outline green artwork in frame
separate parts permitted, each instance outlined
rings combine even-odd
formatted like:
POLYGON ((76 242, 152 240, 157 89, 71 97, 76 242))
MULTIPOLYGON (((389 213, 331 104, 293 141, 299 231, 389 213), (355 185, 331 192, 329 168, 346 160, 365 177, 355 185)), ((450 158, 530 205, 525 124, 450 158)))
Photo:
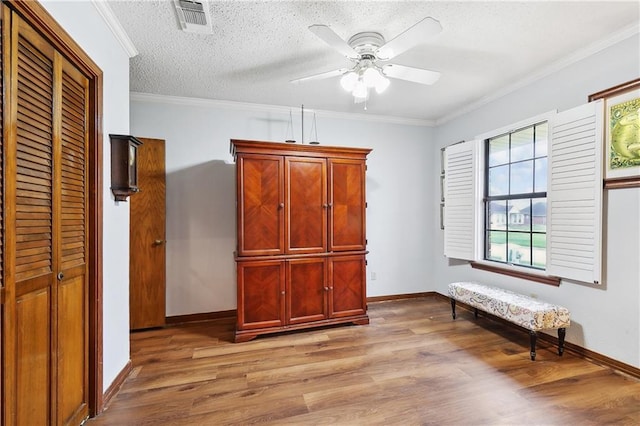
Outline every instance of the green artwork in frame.
POLYGON ((587 100, 592 101, 604 99, 605 116, 604 167, 605 189, 633 187, 640 187, 640 77, 590 95, 587 100))
POLYGON ((640 98, 636 98, 631 100, 617 104, 611 106, 609 111, 609 125, 610 143, 608 160, 610 170, 631 168, 640 166, 640 98))

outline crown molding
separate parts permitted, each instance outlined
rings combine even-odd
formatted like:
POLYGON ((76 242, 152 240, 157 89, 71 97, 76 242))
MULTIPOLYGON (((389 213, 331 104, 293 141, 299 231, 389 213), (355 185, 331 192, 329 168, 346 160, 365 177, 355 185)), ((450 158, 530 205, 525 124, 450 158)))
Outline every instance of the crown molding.
MULTIPOLYGON (((293 108, 298 109, 299 106, 292 107, 221 100, 172 96, 138 92, 130 92, 130 101, 147 102, 191 106, 210 108, 229 109, 289 114, 293 108)), ((312 112, 321 117, 325 117, 350 120, 373 121, 394 124, 430 127, 434 126, 434 121, 428 120, 388 116, 338 112, 306 108, 304 112, 312 112)))
POLYGON ((97 10, 113 34, 130 58, 136 57, 139 53, 115 15, 113 11, 105 0, 91 0, 91 2, 97 10))
POLYGON ((436 120, 434 125, 437 126, 444 124, 458 117, 473 111, 491 102, 527 86, 564 68, 599 52, 618 43, 639 33, 640 33, 640 22, 636 22, 612 34, 606 38, 593 43, 577 51, 565 58, 555 62, 543 68, 523 79, 513 84, 509 85, 486 96, 453 113, 444 116, 436 120))

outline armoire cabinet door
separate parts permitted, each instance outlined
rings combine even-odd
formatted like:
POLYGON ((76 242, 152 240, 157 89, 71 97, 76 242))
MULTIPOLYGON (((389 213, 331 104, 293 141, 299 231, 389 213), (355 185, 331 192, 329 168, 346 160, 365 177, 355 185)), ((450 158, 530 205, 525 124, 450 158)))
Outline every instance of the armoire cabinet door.
POLYGON ((268 155, 244 155, 237 158, 237 189, 238 215, 237 222, 238 256, 271 255, 284 254, 284 162, 283 157, 268 155))
POLYGON ((364 161, 344 159, 329 159, 329 186, 330 190, 329 203, 330 222, 329 227, 329 251, 365 250, 366 246, 365 206, 365 174, 366 170, 364 161))
POLYGON ((286 297, 288 314, 287 319, 287 324, 294 324, 322 320, 327 317, 327 295, 328 291, 326 262, 324 258, 309 258, 307 259, 297 259, 287 261, 287 284, 286 297))
POLYGON ((353 256, 342 256, 329 258, 329 314, 330 318, 336 318, 340 317, 365 314, 366 310, 366 265, 364 255, 355 255, 353 256))
POLYGON ((238 297, 237 304, 238 328, 242 330, 257 328, 278 327, 285 324, 285 261, 272 260, 268 261, 237 262, 238 297))
POLYGON ((327 233, 327 208, 326 159, 295 157, 285 157, 285 164, 286 178, 285 185, 286 191, 285 208, 286 214, 285 218, 286 228, 286 253, 290 254, 303 253, 321 253, 326 251, 327 233))

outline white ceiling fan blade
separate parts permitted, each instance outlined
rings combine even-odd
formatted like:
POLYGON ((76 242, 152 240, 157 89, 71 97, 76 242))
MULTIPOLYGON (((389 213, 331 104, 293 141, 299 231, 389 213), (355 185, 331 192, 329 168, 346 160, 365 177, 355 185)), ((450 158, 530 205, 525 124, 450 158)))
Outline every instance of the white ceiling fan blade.
POLYGON ((382 60, 388 60, 425 41, 442 31, 442 26, 438 21, 430 17, 426 17, 402 33, 379 48, 376 53, 377 57, 382 60))
POLYGON ((422 84, 429 85, 434 84, 439 79, 441 74, 439 72, 423 69, 394 64, 388 64, 382 67, 383 73, 387 76, 393 78, 400 79, 422 84))
POLYGON ((289 82, 296 84, 309 81, 318 80, 339 76, 343 74, 349 70, 343 67, 343 69, 339 69, 331 71, 321 73, 317 74, 292 80, 289 82))
POLYGON ((322 40, 348 58, 352 59, 356 59, 359 57, 358 53, 341 38, 329 27, 325 25, 319 25, 318 24, 309 26, 309 30, 322 40))

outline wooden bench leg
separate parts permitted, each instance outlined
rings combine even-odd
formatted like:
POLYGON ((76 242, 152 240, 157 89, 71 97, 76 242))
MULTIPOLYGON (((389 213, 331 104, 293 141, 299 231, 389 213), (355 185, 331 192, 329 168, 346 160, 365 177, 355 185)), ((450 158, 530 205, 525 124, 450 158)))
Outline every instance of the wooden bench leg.
POLYGON ((536 347, 537 334, 535 330, 531 330, 529 331, 530 337, 530 356, 532 361, 535 361, 536 353, 535 347, 536 347))
POLYGON ((451 302, 452 312, 452 316, 455 321, 456 318, 456 313, 455 311, 456 303, 455 299, 451 298, 450 300, 451 302))
POLYGON ((558 348, 558 352, 559 356, 562 356, 564 351, 564 344, 566 332, 566 328, 559 328, 558 331, 558 341, 559 345, 558 348))

